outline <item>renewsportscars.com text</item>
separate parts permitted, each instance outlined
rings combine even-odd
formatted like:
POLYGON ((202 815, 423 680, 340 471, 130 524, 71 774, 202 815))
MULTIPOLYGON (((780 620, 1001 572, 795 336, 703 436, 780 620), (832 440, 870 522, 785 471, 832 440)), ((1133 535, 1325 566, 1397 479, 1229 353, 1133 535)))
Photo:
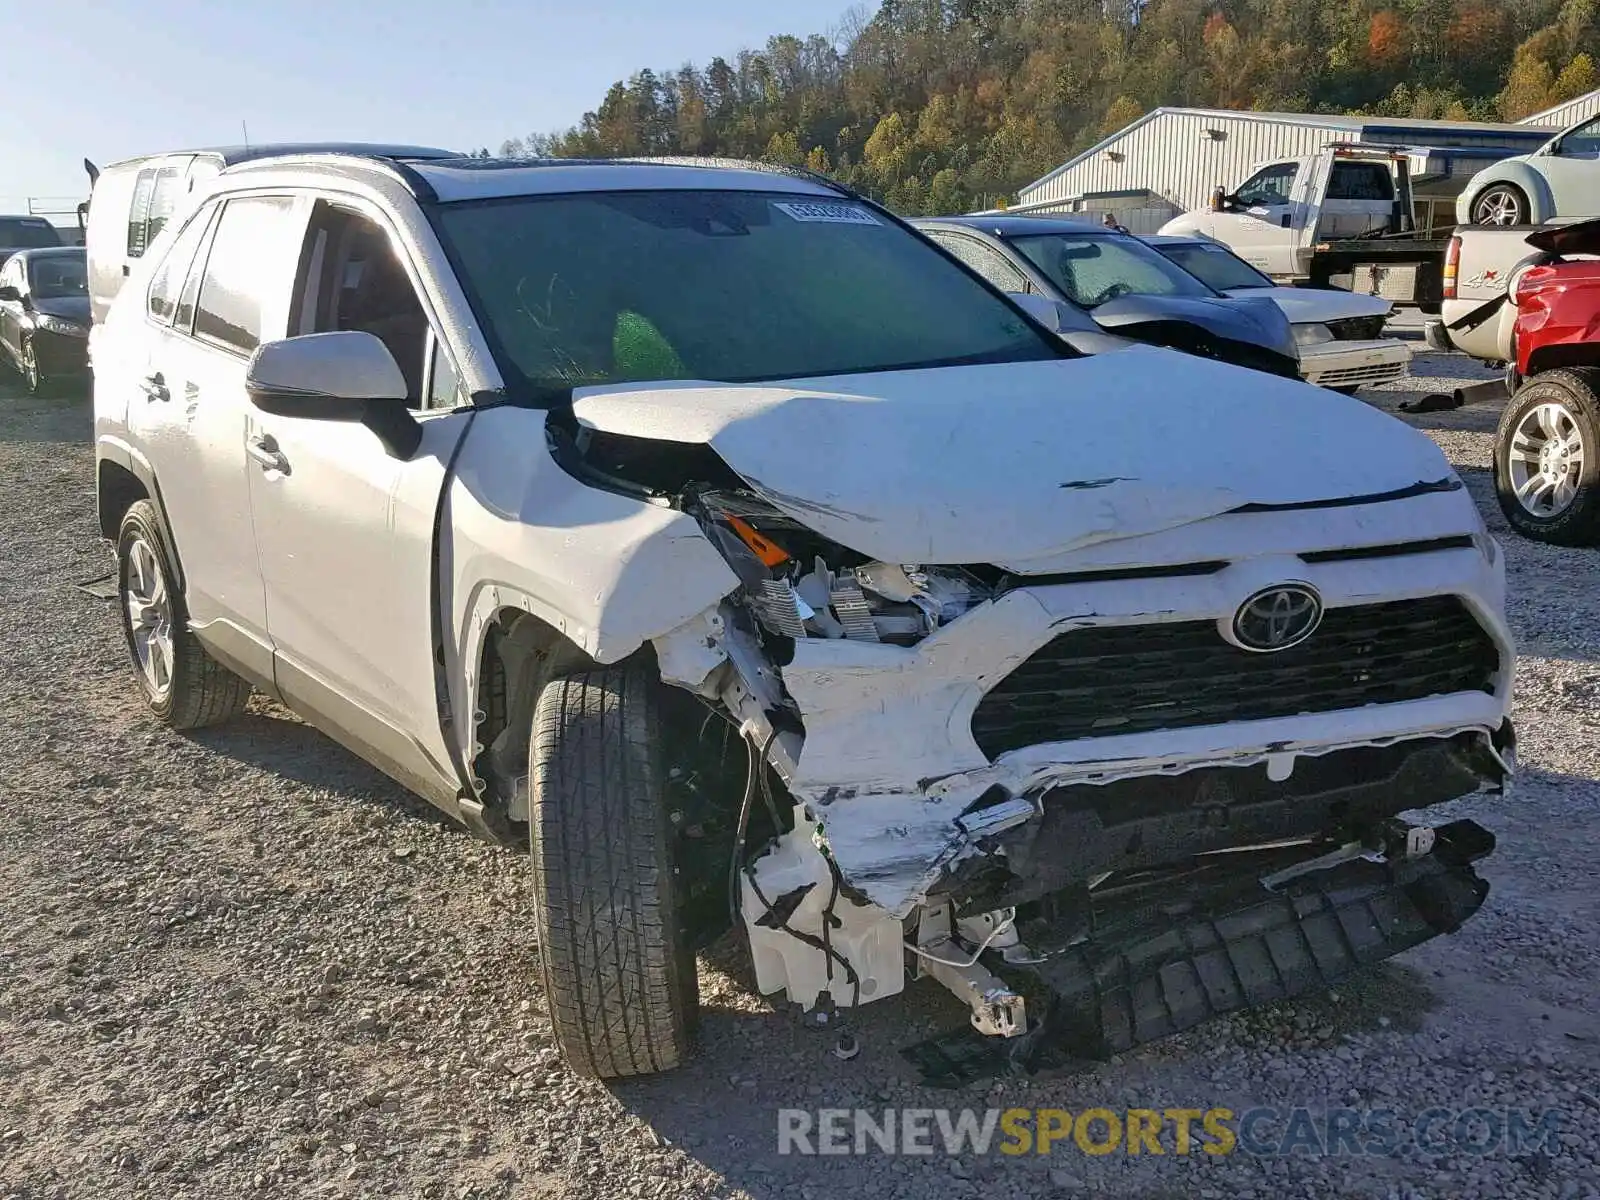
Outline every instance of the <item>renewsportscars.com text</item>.
POLYGON ((1408 1151, 1517 1155, 1557 1151, 1563 1112, 1484 1108, 1407 1110, 1380 1108, 1254 1108, 1243 1110, 1212 1108, 1089 1108, 1075 1111, 1055 1108, 961 1109, 780 1109, 776 1118, 779 1155, 1046 1155, 1060 1153, 1150 1155, 1310 1155, 1395 1156, 1408 1151))

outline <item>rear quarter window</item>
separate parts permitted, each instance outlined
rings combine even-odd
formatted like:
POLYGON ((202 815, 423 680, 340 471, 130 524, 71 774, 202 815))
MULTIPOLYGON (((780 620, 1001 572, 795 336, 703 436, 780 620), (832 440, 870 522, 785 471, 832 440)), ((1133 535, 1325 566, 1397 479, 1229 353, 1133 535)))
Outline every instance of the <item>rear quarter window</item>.
POLYGON ((1341 162, 1333 166, 1328 191, 1328 198, 1334 200, 1392 201, 1395 195, 1394 180, 1388 168, 1378 163, 1341 162))
POLYGON ((54 247, 62 244, 58 231, 48 221, 41 218, 0 218, 0 247, 12 249, 25 249, 54 247))

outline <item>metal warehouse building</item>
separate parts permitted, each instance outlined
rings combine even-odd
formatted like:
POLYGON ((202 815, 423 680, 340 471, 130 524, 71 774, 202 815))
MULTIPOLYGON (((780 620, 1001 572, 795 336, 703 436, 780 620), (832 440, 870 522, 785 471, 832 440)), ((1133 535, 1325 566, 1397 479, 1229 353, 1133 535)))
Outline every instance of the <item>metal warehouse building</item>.
POLYGON ((1421 225, 1431 225, 1429 207, 1436 209, 1441 223, 1453 223, 1453 200, 1467 178, 1495 159, 1534 150, 1556 131, 1545 123, 1499 124, 1160 107, 1020 191, 1017 211, 1102 213, 1108 211, 1135 233, 1152 233, 1173 216, 1205 206, 1215 188, 1236 189, 1257 167, 1279 160, 1317 154, 1333 142, 1363 142, 1459 150, 1445 155, 1447 173, 1414 181, 1421 225))
POLYGON ((1545 110, 1524 119, 1523 124, 1565 128, 1600 114, 1600 89, 1545 110))

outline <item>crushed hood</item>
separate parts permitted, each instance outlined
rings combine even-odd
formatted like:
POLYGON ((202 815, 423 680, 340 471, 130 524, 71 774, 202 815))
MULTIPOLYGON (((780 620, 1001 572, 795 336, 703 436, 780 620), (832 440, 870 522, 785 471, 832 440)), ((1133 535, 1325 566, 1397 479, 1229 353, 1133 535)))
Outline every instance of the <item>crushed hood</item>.
POLYGON ((1093 320, 1111 332, 1133 332, 1142 326, 1177 321, 1198 326, 1221 338, 1264 348, 1292 360, 1296 357, 1296 345, 1288 322, 1278 307, 1270 302, 1251 299, 1129 295, 1099 305, 1092 312, 1093 320))
POLYGON ((1333 320, 1388 315, 1394 306, 1388 299, 1335 289, 1281 287, 1263 288, 1232 288, 1227 294, 1240 298, 1253 298, 1270 300, 1280 309, 1292 324, 1324 323, 1333 320))
POLYGON ((1359 401, 1307 385, 1164 350, 1139 346, 1119 353, 1064 360, 869 374, 780 384, 718 385, 688 382, 579 389, 572 407, 578 422, 598 431, 660 441, 705 444, 770 502, 827 538, 877 559, 902 564, 990 563, 1021 572, 1048 570, 1051 558, 1092 543, 1173 528, 1248 505, 1304 505, 1382 495, 1455 480, 1445 458, 1428 437, 1359 401))
POLYGON ((86 326, 90 323, 89 297, 85 296, 73 297, 52 298, 36 300, 34 304, 36 312, 80 323, 86 326))

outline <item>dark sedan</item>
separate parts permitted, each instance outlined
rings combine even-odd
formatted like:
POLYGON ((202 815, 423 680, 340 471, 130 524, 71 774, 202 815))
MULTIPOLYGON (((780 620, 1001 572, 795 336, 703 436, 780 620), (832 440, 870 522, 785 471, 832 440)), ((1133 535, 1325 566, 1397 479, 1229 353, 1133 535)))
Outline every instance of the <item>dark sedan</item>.
POLYGON ((1130 234, 1066 218, 986 216, 917 219, 911 222, 920 231, 1004 291, 1019 296, 1035 296, 1067 308, 1106 332, 1292 378, 1300 378, 1296 346, 1288 321, 1270 300, 1235 299, 1221 294, 1130 234))
POLYGON ((0 357, 8 359, 22 377, 30 394, 38 395, 54 384, 81 385, 87 376, 87 339, 90 325, 86 256, 82 247, 57 247, 17 251, 0 268, 0 357))

